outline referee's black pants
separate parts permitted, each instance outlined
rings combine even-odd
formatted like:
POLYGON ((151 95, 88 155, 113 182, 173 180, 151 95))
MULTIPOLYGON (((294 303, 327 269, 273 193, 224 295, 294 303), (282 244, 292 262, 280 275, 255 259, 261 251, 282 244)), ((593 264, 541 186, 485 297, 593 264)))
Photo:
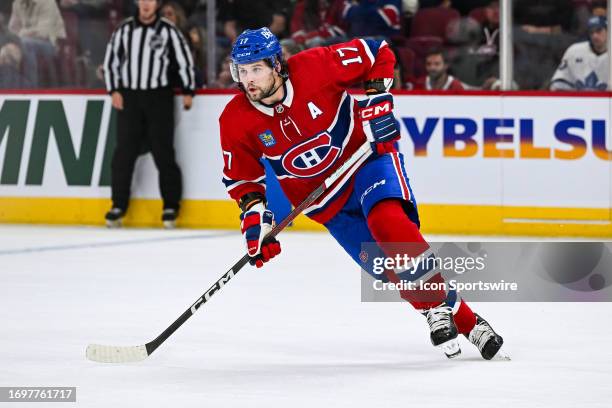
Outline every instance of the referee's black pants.
POLYGON ((174 95, 172 89, 168 88, 150 90, 121 90, 124 104, 123 110, 118 111, 117 122, 117 142, 112 161, 112 174, 111 181, 113 206, 127 211, 135 162, 145 141, 150 145, 154 161, 159 173, 159 185, 164 207, 178 210, 182 194, 182 175, 175 158, 174 142, 174 95))

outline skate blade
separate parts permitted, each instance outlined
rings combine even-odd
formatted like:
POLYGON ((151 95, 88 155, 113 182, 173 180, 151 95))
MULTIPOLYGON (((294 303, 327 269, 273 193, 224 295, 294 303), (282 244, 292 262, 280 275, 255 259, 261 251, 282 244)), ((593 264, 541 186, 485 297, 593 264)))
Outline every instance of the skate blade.
POLYGON ((163 221, 163 225, 164 229, 172 229, 176 228, 176 221, 163 221))
POLYGON ((447 357, 447 358, 452 359, 457 357, 461 354, 461 350, 459 344, 459 342, 457 338, 455 338, 439 345, 437 347, 443 351, 447 357))
POLYGON ((122 224, 121 220, 117 220, 113 221, 109 220, 106 220, 106 224, 107 228, 119 228, 123 225, 122 224))
POLYGON ((491 360, 492 361, 511 361, 510 355, 507 353, 506 352, 504 348, 502 346, 491 360))

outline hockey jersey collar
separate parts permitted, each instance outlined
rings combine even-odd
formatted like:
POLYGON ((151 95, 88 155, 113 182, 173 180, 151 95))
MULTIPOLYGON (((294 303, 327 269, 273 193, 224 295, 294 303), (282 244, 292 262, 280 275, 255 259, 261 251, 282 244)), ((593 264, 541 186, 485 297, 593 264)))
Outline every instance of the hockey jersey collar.
POLYGON ((268 105, 258 102, 254 102, 247 98, 252 105, 261 112, 269 116, 274 117, 274 107, 281 104, 289 108, 293 102, 294 92, 293 87, 290 79, 286 79, 288 80, 283 84, 285 96, 280 102, 273 105, 268 105))

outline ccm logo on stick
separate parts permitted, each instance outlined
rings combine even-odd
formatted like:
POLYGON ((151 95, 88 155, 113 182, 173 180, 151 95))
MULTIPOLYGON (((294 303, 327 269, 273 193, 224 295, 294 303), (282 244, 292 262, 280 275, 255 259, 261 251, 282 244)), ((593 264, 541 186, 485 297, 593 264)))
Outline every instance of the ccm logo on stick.
POLYGON ((391 113, 393 107, 391 101, 385 101, 379 104, 361 109, 360 115, 363 120, 369 120, 391 113))
POLYGON ((194 314, 201 305, 210 299, 210 298, 214 293, 222 288, 230 279, 234 277, 235 273, 233 269, 232 269, 223 276, 200 298, 190 307, 191 313, 194 314))

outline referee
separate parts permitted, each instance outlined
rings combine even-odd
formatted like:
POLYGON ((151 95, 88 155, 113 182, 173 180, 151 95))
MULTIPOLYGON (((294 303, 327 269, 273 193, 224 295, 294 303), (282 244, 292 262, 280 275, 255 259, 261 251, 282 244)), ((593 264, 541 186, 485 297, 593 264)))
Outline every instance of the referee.
POLYGON ((156 167, 159 172, 159 184, 163 201, 162 221, 166 228, 174 228, 182 193, 182 176, 176 160, 173 142, 174 134, 174 94, 171 88, 173 73, 169 66, 177 67, 183 95, 183 106, 186 111, 191 108, 195 85, 193 61, 189 46, 180 32, 170 21, 159 16, 160 0, 137 0, 138 11, 137 16, 126 19, 114 32, 107 47, 104 65, 106 87, 112 98, 112 105, 117 111, 117 144, 113 156, 111 169, 112 207, 105 217, 108 227, 119 227, 128 207, 134 165, 145 140, 149 142, 156 167))

